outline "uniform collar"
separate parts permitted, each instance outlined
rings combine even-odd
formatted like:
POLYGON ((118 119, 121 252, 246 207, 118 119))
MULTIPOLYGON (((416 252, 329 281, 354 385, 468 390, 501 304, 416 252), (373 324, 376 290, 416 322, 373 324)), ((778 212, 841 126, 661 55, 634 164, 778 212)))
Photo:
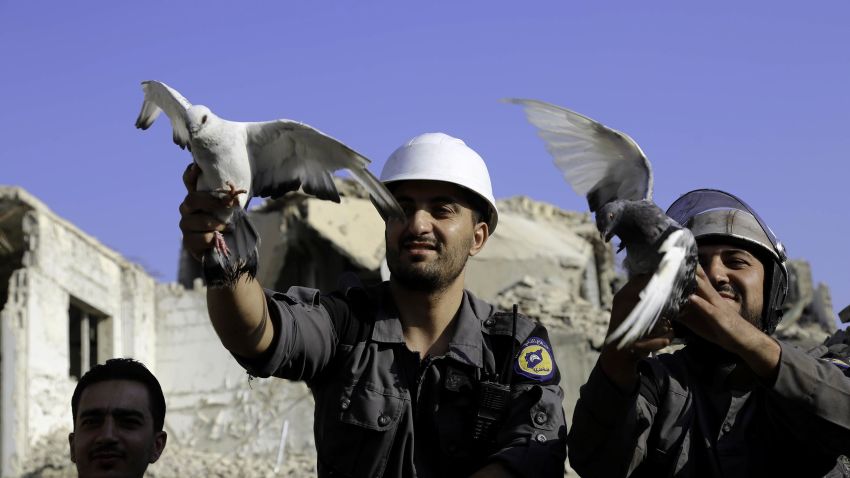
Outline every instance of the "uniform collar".
POLYGON ((398 311, 391 294, 389 286, 389 282, 383 282, 380 287, 379 302, 374 326, 371 337, 373 341, 387 343, 404 343, 403 331, 398 316, 398 311))
POLYGON ((456 319, 455 329, 449 344, 447 356, 459 362, 479 368, 483 367, 483 342, 482 323, 473 307, 470 293, 464 289, 463 298, 456 319))
MULTIPOLYGON (((462 301, 455 318, 454 331, 450 340, 448 350, 445 356, 461 363, 480 368, 483 364, 483 345, 482 320, 478 316, 474 307, 471 294, 464 289, 462 301)), ((404 343, 403 332, 397 309, 395 305, 387 283, 382 284, 381 302, 376 317, 371 337, 373 341, 387 343, 404 343)))
POLYGON ((701 339, 695 339, 682 350, 691 367, 702 379, 703 383, 711 389, 716 391, 739 390, 746 390, 752 387, 752 377, 739 368, 746 368, 737 357, 726 352, 718 346, 701 339))

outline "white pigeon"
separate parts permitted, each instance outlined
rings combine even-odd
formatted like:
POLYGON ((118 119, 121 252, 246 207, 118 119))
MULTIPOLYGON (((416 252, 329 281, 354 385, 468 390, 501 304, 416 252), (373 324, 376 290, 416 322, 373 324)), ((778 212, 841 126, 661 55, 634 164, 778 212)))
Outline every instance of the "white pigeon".
POLYGON ((596 214, 597 227, 608 242, 614 234, 618 236, 627 254, 624 265, 630 277, 639 274, 653 274, 641 293, 639 302, 624 321, 606 338, 606 343, 617 342, 617 348, 627 347, 650 332, 661 317, 674 319, 696 286, 697 247, 691 232, 670 218, 652 202, 652 171, 650 163, 638 145, 628 136, 570 110, 536 100, 512 99, 507 101, 523 106, 529 121, 536 127, 555 163, 574 190, 587 198, 590 209, 596 214))
POLYGON ((182 148, 189 148, 195 163, 201 172, 197 184, 198 191, 208 191, 221 198, 225 206, 220 219, 228 225, 224 234, 216 233, 216 246, 202 259, 205 282, 211 287, 230 287, 246 271, 253 278, 256 273, 259 238, 244 209, 252 197, 277 197, 301 187, 305 193, 336 202, 341 201, 331 175, 336 170, 347 169, 369 192, 377 209, 384 218, 404 217, 403 211, 387 188, 367 168, 370 161, 344 144, 303 123, 284 119, 265 122, 235 122, 219 118, 207 106, 193 105, 177 91, 158 81, 143 81, 144 100, 135 126, 143 130, 149 128, 163 110, 171 121, 174 142, 182 148))

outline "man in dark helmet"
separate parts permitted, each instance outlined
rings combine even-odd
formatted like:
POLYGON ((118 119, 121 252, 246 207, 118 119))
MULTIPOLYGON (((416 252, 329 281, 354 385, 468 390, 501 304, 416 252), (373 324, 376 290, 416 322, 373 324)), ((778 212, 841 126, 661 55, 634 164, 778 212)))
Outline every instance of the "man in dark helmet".
MULTIPOLYGON (((672 323, 663 319, 651 335, 620 351, 612 346, 604 348, 596 366, 580 394, 568 440, 570 464, 584 477, 605 476, 657 477, 844 476, 838 457, 850 453, 850 376, 841 360, 826 358, 826 346, 805 353, 770 336, 781 319, 788 282, 785 249, 756 213, 739 199, 721 191, 704 189, 687 193, 672 205, 666 214, 690 228, 700 246, 697 286, 688 306, 672 323), (648 358, 649 354, 668 346, 675 335, 684 338, 686 346, 675 353, 648 358)), ((634 277, 616 294, 608 332, 613 331, 632 309, 648 277, 634 277)))

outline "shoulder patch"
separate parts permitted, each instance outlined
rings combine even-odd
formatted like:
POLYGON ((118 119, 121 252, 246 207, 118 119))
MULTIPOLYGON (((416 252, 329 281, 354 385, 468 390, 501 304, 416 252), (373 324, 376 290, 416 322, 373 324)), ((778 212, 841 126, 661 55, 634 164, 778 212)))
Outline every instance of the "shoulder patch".
POLYGON ((850 369, 850 364, 840 359, 836 358, 824 358, 824 360, 830 362, 842 370, 846 371, 850 369))
POLYGON ((536 337, 530 337, 521 345, 519 354, 516 358, 514 365, 514 371, 523 376, 534 380, 543 381, 549 379, 554 375, 555 369, 555 363, 552 356, 551 348, 547 342, 540 338, 536 337))

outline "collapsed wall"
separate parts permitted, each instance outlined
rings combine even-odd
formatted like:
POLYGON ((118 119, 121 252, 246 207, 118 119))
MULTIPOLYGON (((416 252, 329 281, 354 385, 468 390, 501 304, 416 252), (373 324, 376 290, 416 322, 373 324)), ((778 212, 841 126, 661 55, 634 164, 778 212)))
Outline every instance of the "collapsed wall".
POLYGON ((312 429, 313 409, 312 395, 303 383, 272 379, 251 379, 222 345, 210 323, 206 311, 205 290, 199 282, 193 291, 174 284, 157 287, 157 336, 158 378, 167 397, 166 431, 169 435, 169 444, 210 453, 219 453, 236 458, 267 462, 276 460, 284 424, 288 422, 287 450, 297 454, 313 453, 314 445, 312 429))
POLYGON ((836 331, 837 323, 828 286, 824 283, 814 284, 809 263, 803 260, 788 260, 789 278, 789 289, 784 308, 783 318, 776 330, 775 337, 798 346, 803 349, 809 349, 824 342, 827 337, 836 331))
POLYGON ((77 379, 90 365, 114 356, 131 355, 154 367, 154 280, 142 270, 56 215, 37 199, 20 188, 0 186, 0 241, 4 259, 1 269, 5 301, 0 316, 0 334, 2 338, 2 371, 0 375, 0 393, 2 408, 0 419, 0 460, 3 476, 16 476, 28 462, 31 449, 40 439, 57 431, 67 433, 70 429, 70 398, 77 379))

